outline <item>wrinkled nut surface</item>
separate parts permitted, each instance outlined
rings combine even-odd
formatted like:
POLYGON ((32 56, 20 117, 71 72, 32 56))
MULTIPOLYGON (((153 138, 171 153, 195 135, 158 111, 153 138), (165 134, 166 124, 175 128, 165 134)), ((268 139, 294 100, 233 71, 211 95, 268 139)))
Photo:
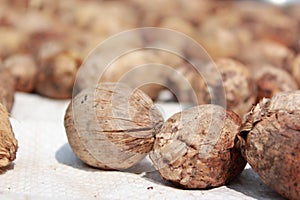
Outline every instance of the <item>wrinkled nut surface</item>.
POLYGON ((14 77, 16 83, 15 88, 16 90, 24 92, 32 92, 35 86, 35 80, 37 72, 37 67, 34 60, 32 56, 27 54, 16 54, 7 58, 4 62, 4 67, 7 68, 14 77))
POLYGON ((283 196, 292 200, 296 200, 300 198, 300 129, 299 121, 300 117, 300 91, 293 91, 291 92, 283 92, 279 93, 271 99, 264 99, 249 112, 239 135, 239 141, 243 155, 252 167, 259 175, 263 181, 263 182, 283 196))
POLYGON ((282 69, 267 65, 263 65, 257 67, 253 69, 253 77, 255 81, 257 88, 257 102, 264 98, 270 98, 280 92, 297 90, 298 86, 296 82, 292 76, 288 73, 282 69))
POLYGON ((7 109, 10 112, 13 106, 14 101, 15 87, 15 81, 13 75, 6 69, 0 69, 0 103, 4 105, 7 109))
POLYGON ((149 155, 156 168, 164 179, 168 180, 185 188, 209 188, 224 185, 230 181, 243 171, 246 163, 239 151, 235 146, 235 139, 240 129, 241 121, 239 117, 234 113, 230 111, 225 111, 222 107, 215 105, 201 105, 176 114, 167 120, 159 133, 157 134, 153 149, 149 155))
POLYGON ((163 123, 163 118, 149 97, 140 90, 134 90, 123 84, 111 83, 102 83, 94 87, 85 89, 77 95, 67 109, 65 117, 65 127, 69 143, 75 154, 84 162, 92 166, 104 169, 115 169, 119 170, 129 168, 146 156, 153 146, 155 134, 159 131, 163 123))
POLYGON ((1 104, 0 105, 0 170, 1 172, 1 168, 8 166, 16 157, 17 147, 18 149, 17 141, 14 136, 9 119, 9 115, 6 108, 1 104))

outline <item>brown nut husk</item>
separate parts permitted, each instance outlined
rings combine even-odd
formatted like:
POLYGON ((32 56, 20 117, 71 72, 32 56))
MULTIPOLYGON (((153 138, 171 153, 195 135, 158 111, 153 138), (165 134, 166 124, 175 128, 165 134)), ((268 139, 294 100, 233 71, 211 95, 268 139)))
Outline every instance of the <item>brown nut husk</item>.
POLYGON ((235 146, 235 139, 240 129, 241 119, 234 113, 216 105, 201 105, 181 112, 174 115, 166 121, 160 132, 157 134, 153 149, 149 155, 154 165, 164 179, 168 180, 185 188, 210 188, 224 185, 233 179, 242 172, 246 164, 246 162, 239 151, 235 146))
POLYGON ((40 94, 51 98, 64 99, 72 97, 73 87, 78 69, 81 64, 81 60, 74 52, 65 50, 59 51, 40 58, 39 62, 39 66, 37 74, 36 85, 36 89, 35 87, 36 92, 40 94))
POLYGON ((163 123, 163 118, 149 97, 140 90, 134 90, 123 84, 111 83, 100 83, 99 85, 85 89, 77 95, 67 109, 65 117, 65 127, 69 143, 75 154, 84 162, 92 166, 103 169, 115 169, 119 170, 129 168, 146 156, 153 146, 155 134, 159 131, 163 123))
POLYGON ((37 67, 34 60, 32 56, 28 54, 14 54, 6 59, 4 62, 4 66, 14 77, 16 83, 15 84, 15 89, 19 91, 26 92, 32 92, 35 86, 35 80, 37 72, 37 67))
POLYGON ((300 54, 296 56, 293 62, 292 73, 292 74, 294 78, 298 84, 298 87, 300 87, 300 54))
POLYGON ((226 95, 226 105, 228 110, 231 110, 238 114, 241 117, 249 111, 256 100, 257 93, 257 89, 250 70, 248 70, 246 66, 232 59, 220 59, 216 61, 217 67, 221 74, 226 95))
POLYGON ((273 41, 264 40, 260 40, 249 44, 247 48, 244 48, 239 57, 242 61, 248 65, 253 66, 261 65, 263 64, 267 64, 283 69, 288 72, 291 73, 292 69, 292 64, 295 56, 292 50, 291 50, 287 47, 281 44, 277 43, 273 41))
POLYGON ((10 112, 13 106, 14 101, 15 87, 15 81, 13 75, 6 69, 1 68, 0 71, 0 103, 4 105, 7 109, 10 112))
POLYGON ((252 167, 259 175, 263 181, 263 182, 283 196, 292 200, 296 200, 300 198, 300 127, 299 123, 300 113, 300 91, 283 92, 279 93, 271 99, 264 99, 257 104, 248 115, 242 127, 239 137, 239 142, 241 149, 243 155, 252 167))
POLYGON ((296 82, 292 76, 288 73, 282 69, 278 68, 268 65, 261 65, 263 66, 258 66, 254 68, 253 69, 253 77, 257 86, 257 102, 264 98, 270 98, 280 92, 297 90, 298 86, 296 82))
POLYGON ((204 64, 203 68, 206 72, 202 74, 189 65, 182 65, 176 69, 176 71, 173 75, 168 77, 168 86, 173 90, 180 102, 195 102, 194 98, 197 98, 197 104, 202 104, 211 103, 213 94, 215 98, 221 98, 219 91, 224 88, 225 94, 224 98, 226 98, 227 109, 235 112, 241 117, 249 111, 256 100, 257 89, 251 73, 246 66, 239 62, 228 58, 218 59, 214 65, 214 63, 204 64), (218 75, 222 81, 222 85, 219 86, 218 75))
POLYGON ((16 157, 17 147, 18 149, 17 141, 14 136, 11 125, 9 119, 9 115, 5 106, 0 103, 0 171, 1 173, 1 168, 8 166, 16 157))

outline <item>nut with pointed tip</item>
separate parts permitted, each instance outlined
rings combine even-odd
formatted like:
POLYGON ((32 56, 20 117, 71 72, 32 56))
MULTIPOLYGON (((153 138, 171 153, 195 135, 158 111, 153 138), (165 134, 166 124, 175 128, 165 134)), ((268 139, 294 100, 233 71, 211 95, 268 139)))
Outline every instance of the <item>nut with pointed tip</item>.
POLYGON ((66 111, 65 120, 65 127, 69 143, 75 154, 84 162, 92 166, 103 169, 113 169, 120 170, 128 168, 134 165, 147 155, 153 146, 155 134, 159 131, 163 123, 163 118, 149 97, 140 90, 134 90, 123 84, 117 83, 100 83, 99 85, 82 90, 73 100, 66 111))

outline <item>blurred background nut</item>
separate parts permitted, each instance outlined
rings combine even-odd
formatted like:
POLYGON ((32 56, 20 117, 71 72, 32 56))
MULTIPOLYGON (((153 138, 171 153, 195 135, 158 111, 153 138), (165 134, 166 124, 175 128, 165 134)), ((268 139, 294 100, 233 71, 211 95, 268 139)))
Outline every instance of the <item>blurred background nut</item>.
POLYGON ((2 67, 0 69, 0 103, 6 107, 7 111, 9 111, 10 112, 13 106, 14 101, 15 87, 15 80, 13 75, 6 69, 2 67))
POLYGON ((217 59, 216 63, 202 64, 202 69, 208 71, 202 73, 197 71, 195 68, 188 64, 182 65, 176 69, 172 76, 168 76, 167 84, 168 86, 176 96, 179 102, 185 102, 199 104, 203 104, 212 103, 212 98, 222 98, 222 89, 225 89, 225 97, 227 109, 236 112, 241 117, 250 110, 253 104, 256 100, 256 96, 257 92, 255 83, 252 77, 251 71, 246 66, 239 62, 232 59, 217 59), (222 85, 219 85, 218 76, 220 76, 220 82, 222 79, 222 85))
POLYGON ((251 30, 255 40, 260 39, 265 39, 280 43, 290 48, 294 47, 298 39, 299 31, 297 21, 293 18, 284 13, 284 9, 274 5, 256 1, 242 1, 234 4, 230 9, 238 13, 239 17, 242 22, 241 26, 243 26, 250 30, 251 30))
POLYGON ((250 70, 248 70, 246 66, 239 62, 231 59, 217 59, 216 64, 217 68, 222 76, 223 84, 225 91, 227 107, 226 106, 227 110, 231 110, 238 114, 241 117, 249 111, 256 100, 257 93, 257 89, 250 70))
POLYGON ((35 81, 37 73, 37 68, 36 64, 34 60, 30 54, 14 54, 10 56, 4 61, 4 67, 14 76, 15 80, 15 87, 17 91, 27 92, 31 92, 34 90, 35 86, 35 81))
POLYGON ((274 42, 269 40, 259 40, 261 41, 256 41, 248 45, 248 47, 243 49, 240 56, 239 57, 240 60, 250 66, 262 65, 267 64, 271 65, 275 67, 281 68, 285 70, 290 73, 292 72, 292 63, 294 59, 294 52, 285 46, 279 43, 274 42))
POLYGON ((5 167, 9 165, 16 157, 16 153, 18 148, 18 144, 13 132, 9 119, 9 113, 8 113, 6 108, 0 102, 0 172, 2 172, 3 167, 5 167))
POLYGON ((64 51, 59 51, 48 56, 42 57, 38 62, 38 68, 35 91, 40 94, 52 98, 59 98, 57 99, 72 98, 73 87, 76 76, 77 71, 80 65, 81 65, 81 61, 75 53, 70 51, 66 51, 62 50, 64 51))
POLYGON ((297 90, 298 86, 296 82, 293 77, 289 73, 282 69, 274 67, 270 65, 264 65, 260 66, 257 66, 257 67, 253 69, 253 77, 257 86, 257 102, 264 98, 270 98, 274 96, 276 94, 280 92, 297 90))
POLYGON ((294 78, 297 82, 298 83, 298 87, 300 87, 300 54, 296 56, 293 63, 292 72, 294 78))

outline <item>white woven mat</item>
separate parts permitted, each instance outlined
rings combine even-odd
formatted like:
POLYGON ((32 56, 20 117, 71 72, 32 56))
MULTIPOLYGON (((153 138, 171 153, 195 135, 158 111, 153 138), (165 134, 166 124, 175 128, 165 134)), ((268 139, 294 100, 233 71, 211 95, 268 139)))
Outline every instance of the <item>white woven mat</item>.
MULTIPOLYGON (((63 124, 63 120, 64 114, 68 101, 51 100, 34 95, 17 93, 11 120, 15 134, 19 142, 19 150, 15 161, 10 170, 0 176, 0 199, 40 199, 44 200, 49 199, 186 199, 212 199, 216 200, 221 199, 282 199, 263 184, 255 173, 247 166, 241 176, 229 185, 209 190, 184 190, 172 187, 167 182, 162 180, 154 169, 149 159, 144 159, 141 163, 125 172, 109 171, 103 171, 89 167, 76 158, 68 144, 63 124)), ((165 104, 160 108, 164 109, 165 115, 168 116, 177 111, 179 107, 173 104, 165 104)))

